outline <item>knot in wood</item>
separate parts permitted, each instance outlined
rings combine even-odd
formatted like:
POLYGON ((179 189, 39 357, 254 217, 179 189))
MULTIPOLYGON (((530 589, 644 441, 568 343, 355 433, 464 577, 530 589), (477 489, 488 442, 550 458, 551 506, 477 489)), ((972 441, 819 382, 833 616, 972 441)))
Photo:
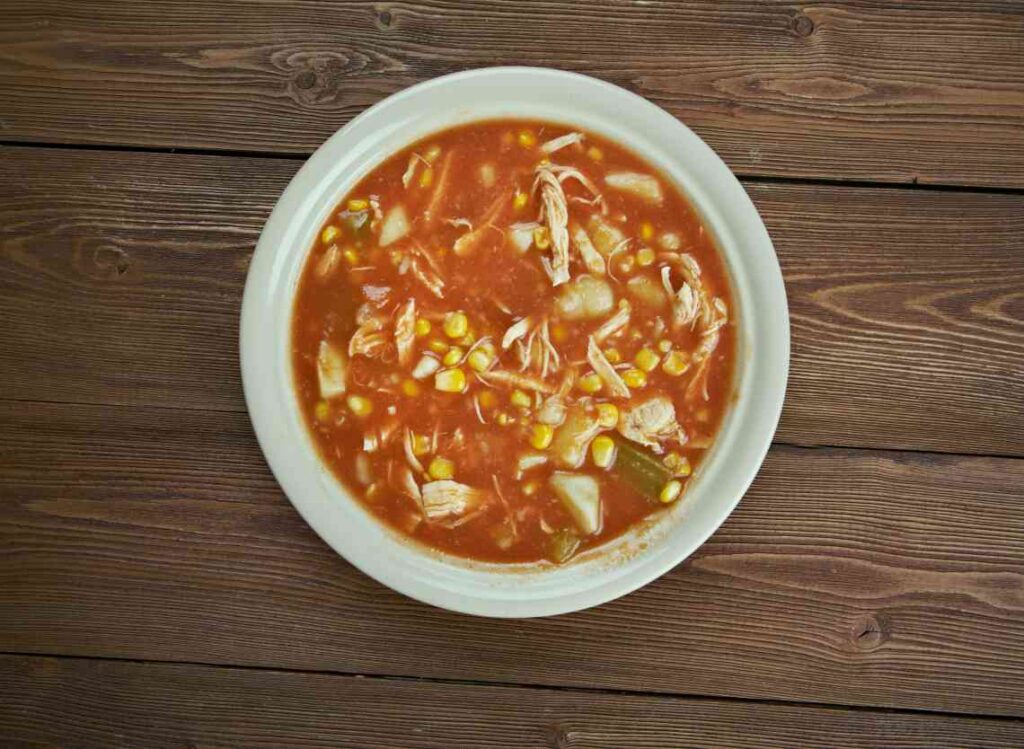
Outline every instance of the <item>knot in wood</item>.
POLYGON ((815 31, 815 25, 812 19, 803 13, 799 13, 792 19, 791 27, 796 36, 803 38, 810 36, 815 31))
POLYGON ((881 647, 890 637, 890 624, 887 617, 881 614, 866 614, 857 618, 851 629, 852 641, 855 649, 862 652, 871 652, 881 647))

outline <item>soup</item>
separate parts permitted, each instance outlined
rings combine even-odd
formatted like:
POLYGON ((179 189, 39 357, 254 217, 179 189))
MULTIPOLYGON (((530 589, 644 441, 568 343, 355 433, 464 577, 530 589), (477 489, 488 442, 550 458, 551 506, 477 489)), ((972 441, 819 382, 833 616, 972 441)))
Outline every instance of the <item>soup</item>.
POLYGON ((565 562, 582 551, 599 546, 682 498, 692 475, 715 436, 730 397, 736 339, 727 276, 712 238, 683 196, 650 164, 605 138, 548 122, 509 120, 476 123, 440 132, 386 159, 354 187, 322 227, 301 274, 293 313, 292 356, 299 405, 323 461, 369 512, 404 536, 451 555, 491 562, 565 562))

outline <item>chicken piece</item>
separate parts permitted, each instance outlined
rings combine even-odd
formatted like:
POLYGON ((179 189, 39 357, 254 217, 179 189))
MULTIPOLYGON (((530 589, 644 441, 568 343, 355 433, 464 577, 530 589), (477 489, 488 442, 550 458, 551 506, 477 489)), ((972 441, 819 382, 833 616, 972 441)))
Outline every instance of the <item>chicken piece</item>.
POLYGON ((550 140, 544 143, 540 147, 541 151, 549 155, 563 148, 583 141, 585 137, 583 133, 579 132, 571 132, 567 134, 550 140))
POLYGON ((626 299, 619 302, 619 308, 616 313, 597 328, 592 335, 595 342, 599 344, 624 328, 630 322, 632 307, 626 299))
POLYGON ((686 443, 687 435, 678 423, 672 401, 666 396, 657 396, 636 405, 626 407, 621 410, 617 428, 621 435, 632 441, 650 448, 659 455, 664 451, 663 443, 669 440, 675 440, 681 445, 686 443))
POLYGON ((533 190, 540 190, 541 206, 539 221, 547 223, 551 240, 551 259, 542 258, 542 262, 553 286, 558 286, 569 281, 569 255, 568 212, 566 198, 560 182, 550 164, 542 164, 536 168, 533 190))
POLYGON ((479 373, 477 376, 487 384, 513 388, 521 388, 547 394, 553 393, 555 388, 541 379, 526 374, 502 370, 493 369, 488 371, 479 373))
POLYGON ((490 493, 447 479, 428 482, 421 487, 422 506, 424 514, 429 521, 451 526, 465 519, 482 506, 490 493))
POLYGON ((621 398, 629 398, 631 393, 628 387, 610 363, 595 341, 594 336, 589 336, 587 358, 594 370, 601 379, 611 396, 621 398))
POLYGON ((572 239, 579 252, 584 264, 589 272, 595 276, 601 276, 605 275, 606 269, 605 260, 596 248, 585 230, 578 225, 574 224, 572 228, 572 239))
POLYGON ((416 304, 414 299, 409 299, 398 314, 395 324, 395 339, 399 364, 404 367, 410 363, 413 353, 413 346, 415 338, 416 304))
POLYGON ((590 443, 601 431, 600 421, 596 409, 591 408, 589 403, 579 402, 568 409, 564 422, 556 431, 549 451, 554 457, 556 464, 563 468, 577 469, 584 463, 590 443))
POLYGON ((359 355, 372 358, 381 354, 387 344, 387 337, 383 331, 384 321, 376 317, 371 317, 361 324, 350 340, 348 350, 350 358, 359 355))

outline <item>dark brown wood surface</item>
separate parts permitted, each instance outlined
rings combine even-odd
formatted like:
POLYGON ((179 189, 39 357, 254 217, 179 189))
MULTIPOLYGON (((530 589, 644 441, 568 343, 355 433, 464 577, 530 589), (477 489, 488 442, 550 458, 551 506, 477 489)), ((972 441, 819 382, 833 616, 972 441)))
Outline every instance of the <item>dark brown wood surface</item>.
POLYGON ((9 0, 0 7, 0 629, 0 746, 25 747, 603 747, 1013 747, 1024 746, 1024 2, 659 2, 520 0, 516 2, 93 2, 9 0), (356 571, 322 543, 288 504, 262 459, 244 409, 238 373, 237 320, 247 265, 262 224, 304 156, 351 117, 391 92, 435 75, 494 64, 539 64, 594 74, 650 98, 696 129, 741 176, 769 228, 785 274, 792 326, 792 367, 785 412, 766 465, 737 511, 693 558, 643 590, 590 611, 547 620, 490 621, 451 614, 404 599, 356 571))
POLYGON ((502 64, 536 65, 577 70, 620 84, 658 103, 693 127, 741 174, 1024 187, 1024 23, 1019 2, 921 2, 901 4, 865 1, 725 3, 518 0, 514 2, 329 2, 181 0, 156 3, 82 2, 78 0, 7 0, 0 35, 0 101, 4 101, 0 136, 11 141, 123 144, 306 154, 363 108, 408 85, 456 70, 502 64))
POLYGON ((164 749, 234 746, 389 749, 410 744, 422 749, 468 747, 483 749, 566 749, 570 747, 652 749, 673 746, 709 749, 810 749, 895 747, 917 749, 954 746, 990 749, 1024 744, 1024 722, 751 703, 633 696, 610 693, 504 687, 183 665, 130 663, 0 656, 0 691, 11 697, 0 702, 0 724, 7 726, 5 746, 73 746, 79 749, 105 749, 114 745, 164 749))
MULTIPOLYGON (((274 201, 300 164, 291 160, 7 148, 0 151, 0 169, 12 177, 0 185, 0 309, 7 321, 2 335, 10 355, 0 359, 0 377, 10 398, 106 404, 141 404, 217 410, 244 410, 237 365, 237 321, 248 258, 274 201)), ((786 277, 793 333, 792 371, 779 440, 801 445, 835 445, 1008 455, 1024 455, 1023 298, 1024 278, 1024 195, 753 183, 746 184, 772 234, 786 277)))

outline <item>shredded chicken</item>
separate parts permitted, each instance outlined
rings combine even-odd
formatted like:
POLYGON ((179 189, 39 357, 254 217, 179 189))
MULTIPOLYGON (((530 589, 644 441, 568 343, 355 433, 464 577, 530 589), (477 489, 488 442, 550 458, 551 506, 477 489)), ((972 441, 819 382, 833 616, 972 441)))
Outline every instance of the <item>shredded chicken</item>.
POLYGON ((572 132, 565 135, 555 138, 544 143, 540 147, 541 151, 549 155, 563 148, 584 141, 584 134, 580 132, 572 132))
POLYGON ((409 299, 397 316, 395 326, 395 338, 399 364, 404 367, 409 364, 414 353, 413 348, 415 337, 416 305, 414 299, 409 299))
POLYGON ((447 525, 465 518, 472 512, 480 507, 489 496, 487 492, 450 480, 439 480, 425 483, 421 490, 423 512, 429 521, 447 525))
POLYGON ((422 464, 415 455, 414 448, 412 431, 407 427, 404 431, 403 447, 406 458, 411 468, 416 472, 420 474, 425 474, 425 470, 422 464))
POLYGON ((532 319, 528 316, 521 319, 509 327, 503 337, 501 345, 503 350, 507 350, 517 341, 525 336, 530 330, 532 326, 532 319))
POLYGON ((710 306, 712 319, 707 327, 703 329, 700 342, 693 356, 697 366, 693 376, 687 387, 684 397, 688 402, 695 400, 698 392, 706 402, 709 398, 707 387, 707 379, 711 357, 720 340, 720 330, 728 322, 728 310, 723 300, 716 297, 710 306))
POLYGON ((547 394, 554 392, 554 388, 543 380, 523 373, 492 369, 486 372, 476 375, 487 384, 513 388, 521 388, 547 394))
POLYGON ((599 344, 604 342, 608 338, 612 336, 627 326, 630 320, 632 308, 630 304, 627 300, 621 300, 618 309, 614 315, 608 319, 591 334, 595 342, 599 344))
POLYGON ((650 448, 658 454, 664 453, 663 443, 673 439, 681 445, 686 443, 686 434, 678 423, 671 399, 666 396, 656 396, 636 405, 624 407, 621 412, 617 427, 618 431, 626 438, 650 448))
POLYGON ((592 335, 588 340, 588 348, 587 355, 588 361, 601 379, 611 396, 619 398, 629 398, 631 393, 628 387, 607 359, 592 335))
POLYGON ((372 317, 361 324, 355 332, 349 342, 348 351, 350 358, 359 355, 371 358, 378 356, 383 352, 387 344, 387 335, 383 332, 384 321, 376 317, 372 317))
POLYGON ((444 298, 443 291, 445 284, 441 277, 437 268, 437 264, 429 253, 419 247, 413 247, 414 256, 410 258, 410 268, 415 278, 419 281, 435 296, 440 299, 444 298))
POLYGON ((548 225, 551 241, 552 259, 542 258, 542 263, 554 287, 569 281, 569 257, 568 212, 565 193, 552 165, 543 164, 538 166, 535 172, 534 191, 540 190, 541 206, 539 221, 548 225))
POLYGON ((586 231, 580 225, 573 225, 572 230, 572 239, 589 273, 598 276, 604 276, 606 271, 605 260, 595 247, 586 231))
POLYGON ((436 171, 437 175, 434 192, 429 203, 423 212, 424 224, 426 229, 430 229, 439 217, 441 208, 447 192, 452 161, 453 153, 449 151, 444 156, 439 167, 436 171))

